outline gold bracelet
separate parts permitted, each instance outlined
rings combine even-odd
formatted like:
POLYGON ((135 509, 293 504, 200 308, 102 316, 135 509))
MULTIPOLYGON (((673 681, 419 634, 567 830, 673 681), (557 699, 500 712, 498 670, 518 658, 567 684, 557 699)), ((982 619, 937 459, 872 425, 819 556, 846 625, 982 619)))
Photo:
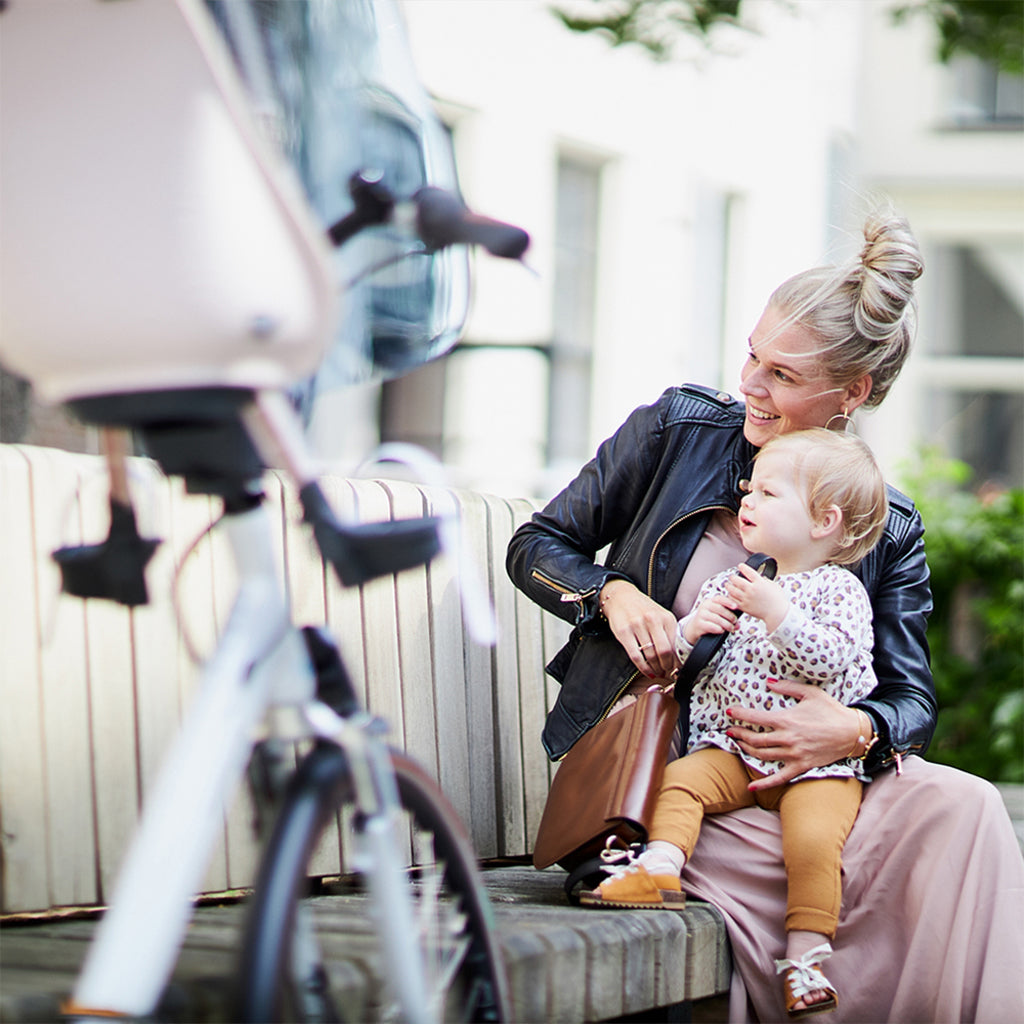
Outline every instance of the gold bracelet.
MULTIPOLYGON (((872 728, 870 738, 864 734, 869 730, 865 729, 860 731, 852 748, 845 757, 848 758, 856 757, 859 761, 864 761, 868 753, 878 740, 877 733, 872 728), (855 755, 854 751, 861 745, 864 745, 863 749, 859 755, 855 755)), ((870 729, 872 724, 868 715, 860 709, 854 709, 858 715, 859 723, 861 715, 867 721, 870 729)))

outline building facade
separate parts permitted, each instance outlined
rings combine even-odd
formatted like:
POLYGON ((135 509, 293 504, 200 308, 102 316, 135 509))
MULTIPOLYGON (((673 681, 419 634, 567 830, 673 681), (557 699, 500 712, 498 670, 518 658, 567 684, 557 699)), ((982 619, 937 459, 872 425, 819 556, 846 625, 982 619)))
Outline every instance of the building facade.
MULTIPOLYGON (((1021 483, 1024 423, 1024 157, 1019 78, 998 81, 980 65, 937 63, 933 27, 923 20, 895 26, 886 0, 805 0, 785 7, 770 0, 745 0, 752 31, 726 30, 707 51, 685 41, 675 60, 658 63, 637 47, 612 48, 601 38, 569 33, 540 0, 406 0, 404 11, 416 65, 453 136, 463 193, 471 207, 525 226, 534 238, 527 269, 475 257, 473 305, 463 340, 447 359, 364 396, 362 445, 372 440, 375 419, 384 438, 418 441, 441 455, 458 483, 503 493, 549 495, 564 483, 635 406, 652 401, 669 385, 694 380, 735 393, 748 335, 774 285, 798 269, 855 254, 864 213, 877 193, 890 197, 909 218, 926 253, 918 347, 886 405, 859 421, 891 478, 927 442, 973 464, 978 482, 1021 483)), ((343 434, 327 404, 318 428, 324 449, 343 434)))

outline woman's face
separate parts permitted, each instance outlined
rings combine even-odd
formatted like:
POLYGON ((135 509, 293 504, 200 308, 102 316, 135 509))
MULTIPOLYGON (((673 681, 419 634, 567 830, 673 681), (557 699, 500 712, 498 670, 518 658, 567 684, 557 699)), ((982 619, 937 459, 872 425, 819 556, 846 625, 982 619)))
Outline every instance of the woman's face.
POLYGON ((749 340, 750 350, 741 374, 740 391, 746 402, 745 438, 758 449, 774 437, 794 430, 825 426, 831 418, 844 412, 851 413, 870 395, 871 379, 869 375, 846 387, 838 387, 829 377, 819 340, 806 328, 794 322, 777 331, 777 327, 785 320, 786 312, 770 306, 764 311, 749 340))

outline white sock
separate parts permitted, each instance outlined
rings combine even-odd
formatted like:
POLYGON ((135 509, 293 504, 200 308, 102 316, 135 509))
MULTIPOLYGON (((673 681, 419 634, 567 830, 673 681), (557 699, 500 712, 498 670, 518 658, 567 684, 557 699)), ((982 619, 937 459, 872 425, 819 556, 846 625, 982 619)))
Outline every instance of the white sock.
POLYGON ((652 840, 639 858, 639 862, 645 867, 649 874, 668 875, 680 876, 686 859, 685 854, 682 849, 666 841, 652 840))

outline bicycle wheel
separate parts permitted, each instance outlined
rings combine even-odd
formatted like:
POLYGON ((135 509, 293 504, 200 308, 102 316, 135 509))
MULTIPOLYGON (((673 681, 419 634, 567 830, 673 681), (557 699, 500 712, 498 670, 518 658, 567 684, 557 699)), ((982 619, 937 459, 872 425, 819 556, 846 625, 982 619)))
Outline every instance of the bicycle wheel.
MULTIPOLYGON (((415 763, 396 751, 389 752, 401 805, 409 822, 418 856, 413 870, 387 868, 378 848, 359 875, 374 873, 365 908, 377 932, 385 935, 397 918, 392 909, 381 908, 375 893, 404 894, 411 903, 413 961, 422 963, 427 991, 421 1005, 410 1006, 400 984, 412 969, 407 958, 397 962, 391 958, 397 937, 393 933, 381 943, 382 962, 394 964, 388 983, 359 1012, 366 1020, 503 1021, 511 1017, 501 954, 492 930, 491 910, 468 835, 441 790, 415 763)), ((333 828, 337 813, 353 805, 353 782, 346 754, 334 744, 320 743, 300 766, 290 784, 263 859, 244 934, 239 974, 238 1019, 244 1021, 343 1021, 346 1015, 332 978, 331 941, 326 920, 330 898, 309 898, 309 861, 325 828, 333 828)), ((357 814, 349 816, 355 829, 366 827, 357 814)), ((409 934, 397 936, 408 950, 409 934)))

